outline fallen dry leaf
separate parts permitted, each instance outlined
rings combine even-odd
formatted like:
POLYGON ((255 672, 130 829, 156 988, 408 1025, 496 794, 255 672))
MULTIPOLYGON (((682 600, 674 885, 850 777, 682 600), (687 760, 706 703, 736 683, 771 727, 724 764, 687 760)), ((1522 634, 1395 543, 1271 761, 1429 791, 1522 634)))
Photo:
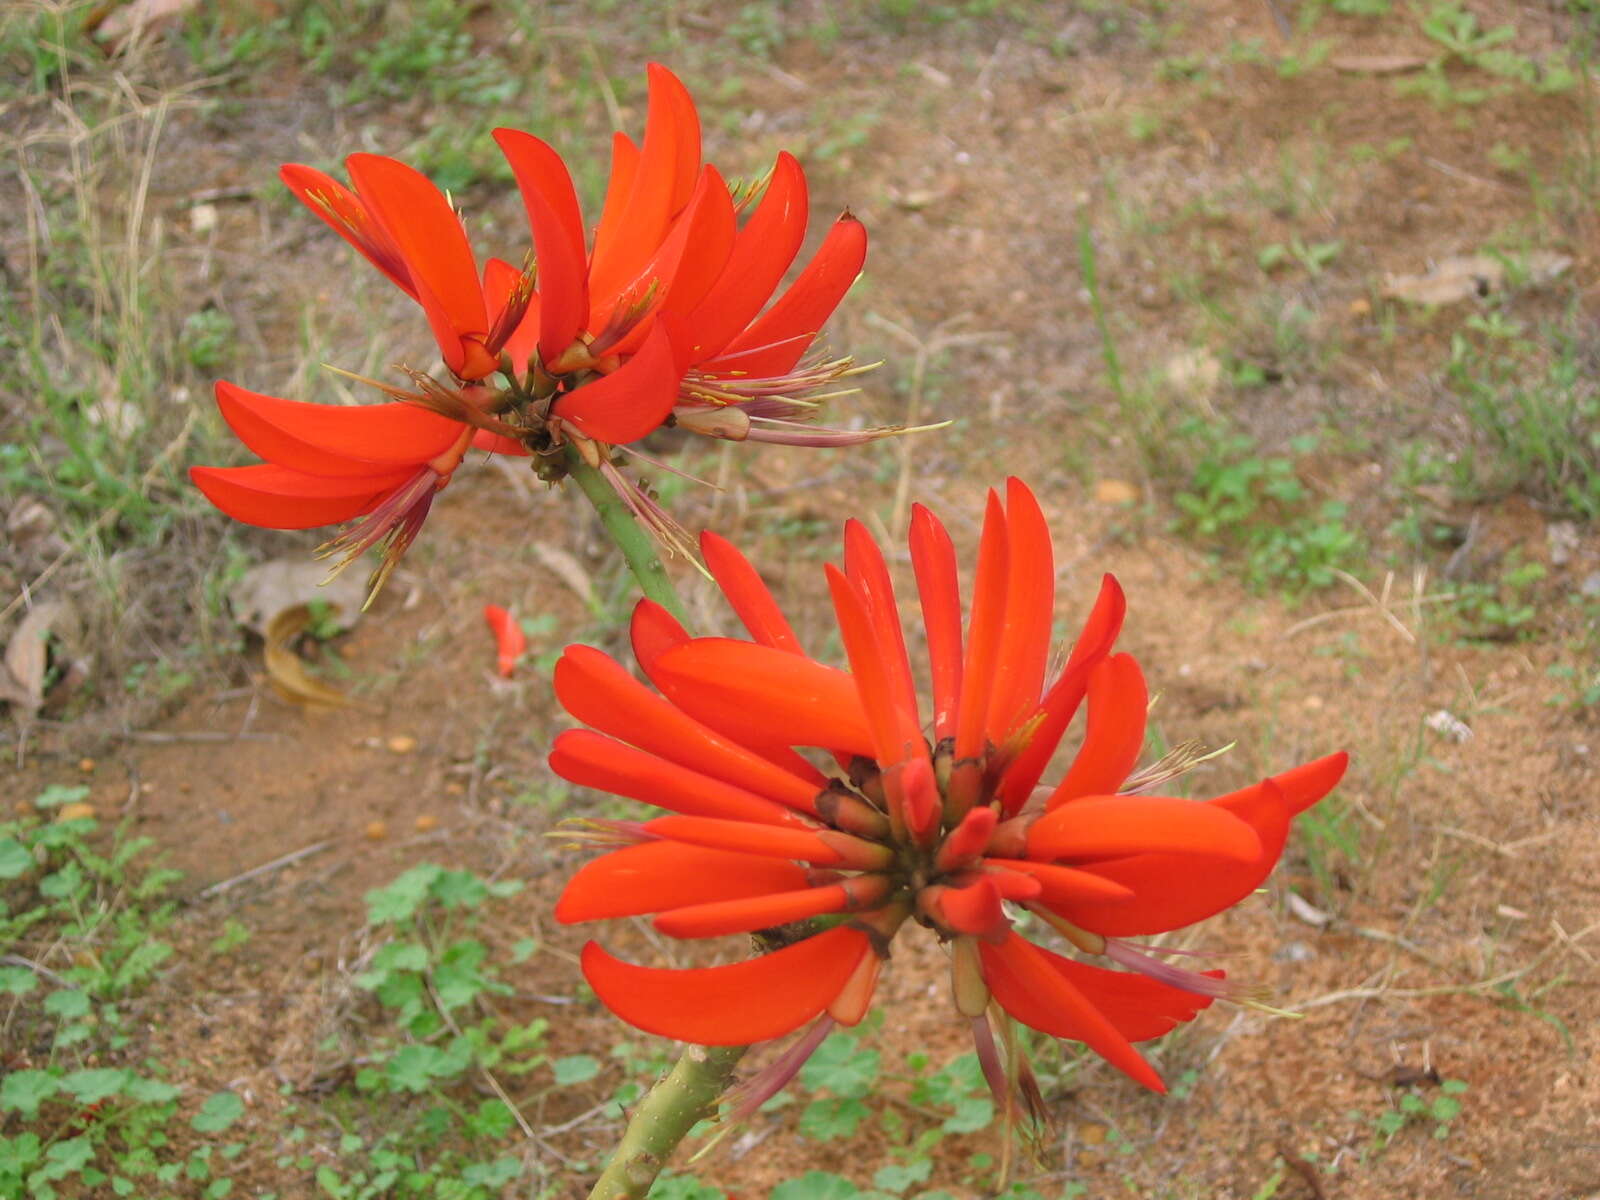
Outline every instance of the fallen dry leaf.
POLYGON ((44 695, 44 680, 48 664, 48 640, 54 627, 68 611, 64 601, 49 601, 37 605, 29 611, 11 635, 4 656, 4 671, 0 673, 0 700, 7 701, 30 716, 42 706, 44 695))
MULTIPOLYGON (((1381 290, 1383 297, 1424 305, 1442 305, 1476 297, 1484 297, 1504 287, 1508 268, 1503 260, 1487 255, 1450 256, 1439 261, 1429 272, 1417 275, 1386 275, 1381 290)), ((1571 268, 1573 260, 1569 256, 1547 251, 1534 251, 1519 263, 1531 286, 1542 286, 1559 277, 1571 268)))
POLYGON ((131 0, 131 2, 113 9, 98 21, 92 21, 90 30, 98 41, 118 47, 130 37, 175 21, 190 9, 196 6, 197 0, 131 0))
POLYGON ((534 542, 533 549, 541 563, 568 586, 592 611, 595 606, 593 586, 588 572, 574 556, 565 550, 544 542, 534 542))
POLYGON ((302 557, 271 559, 248 569, 230 590, 229 599, 236 621, 241 625, 265 637, 270 621, 277 615, 294 607, 322 603, 336 611, 342 628, 350 628, 359 620, 366 593, 364 582, 355 573, 345 572, 328 581, 326 564, 302 557))
POLYGON ((1382 76, 1409 72, 1420 69, 1427 65, 1428 59, 1420 56, 1407 54, 1374 54, 1368 55, 1352 54, 1332 57, 1329 64, 1337 70, 1346 73, 1382 76))
POLYGON ((291 703, 310 708, 339 708, 351 706, 353 702, 341 692, 313 677, 308 671, 305 663, 292 649, 293 643, 313 621, 313 614, 308 606, 299 604, 280 611, 268 621, 263 648, 263 661, 270 684, 281 697, 291 703))

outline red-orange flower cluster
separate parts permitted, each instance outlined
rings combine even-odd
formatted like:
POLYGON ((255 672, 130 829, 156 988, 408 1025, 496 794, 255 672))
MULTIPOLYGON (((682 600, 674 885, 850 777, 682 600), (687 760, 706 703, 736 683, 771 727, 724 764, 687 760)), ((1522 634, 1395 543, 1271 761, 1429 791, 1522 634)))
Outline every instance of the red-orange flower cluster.
POLYGON ((989 1018, 1004 1013, 1042 1032, 1083 1042, 1140 1083, 1160 1091, 1163 1083, 1132 1043, 1161 1035, 1229 991, 1221 973, 1179 970, 1125 939, 1179 929, 1236 904, 1261 884, 1282 854, 1291 818, 1327 794, 1345 771, 1346 754, 1335 754, 1204 802, 1149 793, 1195 760, 1173 756, 1140 770, 1149 697, 1136 660, 1112 650, 1124 617, 1123 593, 1110 575, 1061 672, 1050 677, 1055 575, 1048 529, 1032 492, 1012 479, 1004 501, 991 492, 965 630, 953 543, 936 516, 918 507, 909 539, 928 651, 932 710, 920 704, 892 584, 882 552, 858 522, 846 525, 844 567, 826 569, 849 672, 809 658, 755 569, 725 540, 705 534, 703 556, 750 639, 690 638, 661 607, 644 600, 632 620, 633 650, 654 691, 596 648, 570 646, 555 669, 556 694, 585 728, 562 733, 552 749, 551 768, 569 781, 645 801, 671 813, 641 823, 599 822, 604 838, 629 843, 585 865, 567 885, 556 912, 564 923, 649 914, 660 932, 682 939, 757 932, 773 952, 729 965, 679 971, 630 965, 590 942, 582 953, 584 974, 604 1003, 623 1019, 650 1032, 706 1044, 744 1044, 777 1037, 816 1022, 778 1070, 792 1072, 833 1023, 854 1024, 865 1015, 892 938, 907 921, 926 925, 949 948, 955 1008, 970 1021, 991 1084, 1005 1088, 989 1018), (1059 741, 1086 701, 1083 743, 1057 783, 1040 786, 1059 741), (1030 938, 1054 931, 1070 948, 1129 969, 1110 969, 1047 949, 1030 938), (795 748, 824 751, 825 771, 795 748))
POLYGON ((665 423, 720 438, 826 445, 863 441, 892 431, 822 431, 796 423, 816 406, 810 394, 849 370, 850 361, 804 362, 820 328, 860 272, 866 249, 865 228, 847 212, 836 221, 812 260, 769 306, 804 239, 810 211, 805 177, 794 157, 782 152, 761 188, 733 189, 701 156, 699 120, 687 90, 669 70, 652 65, 643 144, 615 133, 610 183, 591 246, 568 168, 548 144, 525 132, 503 128, 494 134, 516 177, 530 225, 532 248, 523 268, 493 257, 480 270, 460 218, 447 196, 415 169, 385 156, 358 153, 347 159, 350 187, 307 165, 286 165, 280 174, 293 193, 422 307, 454 383, 447 386, 419 376, 416 393, 389 389, 400 401, 359 408, 336 408, 267 396, 221 382, 216 391, 223 418, 262 464, 235 468, 196 467, 192 478, 214 504, 242 522, 276 528, 307 528, 366 517, 336 544, 350 556, 385 542, 390 565, 403 552, 470 445, 506 453, 543 453, 566 439, 592 445, 585 457, 609 468, 603 446, 630 444, 665 423))

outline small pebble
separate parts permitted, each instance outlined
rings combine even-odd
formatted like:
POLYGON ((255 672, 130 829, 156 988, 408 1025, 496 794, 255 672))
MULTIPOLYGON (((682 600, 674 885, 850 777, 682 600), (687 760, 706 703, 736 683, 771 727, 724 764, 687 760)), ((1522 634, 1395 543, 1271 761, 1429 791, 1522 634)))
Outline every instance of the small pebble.
POLYGON ((96 810, 93 805, 85 802, 76 802, 63 805, 57 812, 56 821, 62 822, 96 817, 96 810))
POLYGON ((364 835, 368 841, 380 841, 387 837, 388 831, 386 821, 370 821, 364 828, 364 835))
POLYGON ((418 833, 427 833, 437 828, 439 822, 437 817, 427 814, 418 816, 415 820, 415 828, 418 833))
POLYGON ((84 773, 92 773, 96 768, 96 762, 93 758, 85 757, 79 760, 78 769, 84 773))
POLYGON ((417 748, 417 739, 409 735, 396 735, 387 739, 386 744, 390 751, 397 754, 409 754, 417 748))

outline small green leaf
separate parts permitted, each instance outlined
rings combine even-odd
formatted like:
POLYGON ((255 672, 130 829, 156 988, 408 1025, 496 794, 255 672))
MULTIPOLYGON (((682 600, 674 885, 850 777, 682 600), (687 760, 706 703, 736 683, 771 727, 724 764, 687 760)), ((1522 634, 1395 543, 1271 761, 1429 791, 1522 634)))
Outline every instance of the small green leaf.
POLYGON ((866 1096, 877 1079, 880 1055, 874 1050, 860 1048, 854 1037, 836 1034, 827 1039, 812 1056, 800 1073, 801 1083, 813 1090, 827 1090, 837 1097, 851 1099, 866 1096))
POLYGON ((828 1098, 813 1101, 801 1115, 798 1125, 799 1130, 803 1135, 819 1142, 852 1136, 863 1120, 870 1115, 870 1111, 862 1101, 854 1098, 828 1098))
POLYGON ((26 848, 14 838, 8 836, 0 839, 0 880, 15 879, 27 872, 34 864, 32 856, 26 848))
POLYGON ((88 1014, 91 1006, 88 994, 83 991, 72 989, 62 989, 54 992, 45 999, 43 1006, 46 1014, 66 1020, 76 1019, 88 1014))
POLYGON ((914 1184, 924 1182, 931 1173, 933 1163, 927 1159, 921 1159, 907 1164, 893 1164, 882 1167, 874 1174, 873 1181, 875 1187, 895 1193, 901 1193, 914 1184))
POLYGON ((191 1125, 196 1131, 204 1133, 217 1133, 229 1128, 244 1114, 244 1103, 238 1095, 230 1091, 220 1091, 207 1098, 200 1110, 191 1120, 191 1125))
POLYGON ((602 1063, 591 1055, 579 1054, 556 1059, 550 1064, 558 1086, 567 1086, 586 1082, 596 1077, 600 1072, 602 1063))
POLYGON ((129 1099, 142 1103, 163 1104, 176 1099, 181 1093, 181 1088, 161 1080, 136 1077, 129 1082, 124 1090, 129 1099))
POLYGON ((368 907, 368 922, 372 925, 402 922, 411 918, 427 897, 431 886, 445 871, 438 864, 424 863, 410 869, 383 888, 366 892, 365 900, 368 907))
POLYGON ((126 1069, 104 1068, 77 1070, 64 1076, 60 1081, 63 1090, 70 1092, 78 1103, 85 1105, 95 1104, 121 1093, 133 1080, 132 1072, 126 1069))
POLYGON ((772 1189, 769 1200, 857 1200, 860 1194, 859 1189, 847 1179, 829 1172, 811 1171, 798 1179, 786 1181, 772 1189))
POLYGON ((18 1111, 26 1118, 34 1117, 42 1103, 60 1089, 60 1080, 46 1071, 34 1069, 25 1069, 7 1073, 0 1083, 0 1111, 9 1110, 18 1111))
POLYGON ((34 991, 38 986, 38 978, 30 968, 6 965, 0 967, 0 994, 22 995, 34 991))
POLYGON ((57 807, 85 800, 90 794, 90 788, 86 785, 57 785, 47 786, 34 800, 35 806, 41 808, 57 807))

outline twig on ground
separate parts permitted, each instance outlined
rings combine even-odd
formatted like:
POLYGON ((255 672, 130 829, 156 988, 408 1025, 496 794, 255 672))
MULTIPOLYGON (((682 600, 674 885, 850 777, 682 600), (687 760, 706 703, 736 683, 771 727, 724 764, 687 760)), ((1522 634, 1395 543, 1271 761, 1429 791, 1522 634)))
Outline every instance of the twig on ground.
POLYGON ((198 899, 207 899, 225 892, 242 883, 315 854, 335 844, 336 839, 329 839, 308 846, 284 855, 230 878, 209 886, 198 893, 198 899))

